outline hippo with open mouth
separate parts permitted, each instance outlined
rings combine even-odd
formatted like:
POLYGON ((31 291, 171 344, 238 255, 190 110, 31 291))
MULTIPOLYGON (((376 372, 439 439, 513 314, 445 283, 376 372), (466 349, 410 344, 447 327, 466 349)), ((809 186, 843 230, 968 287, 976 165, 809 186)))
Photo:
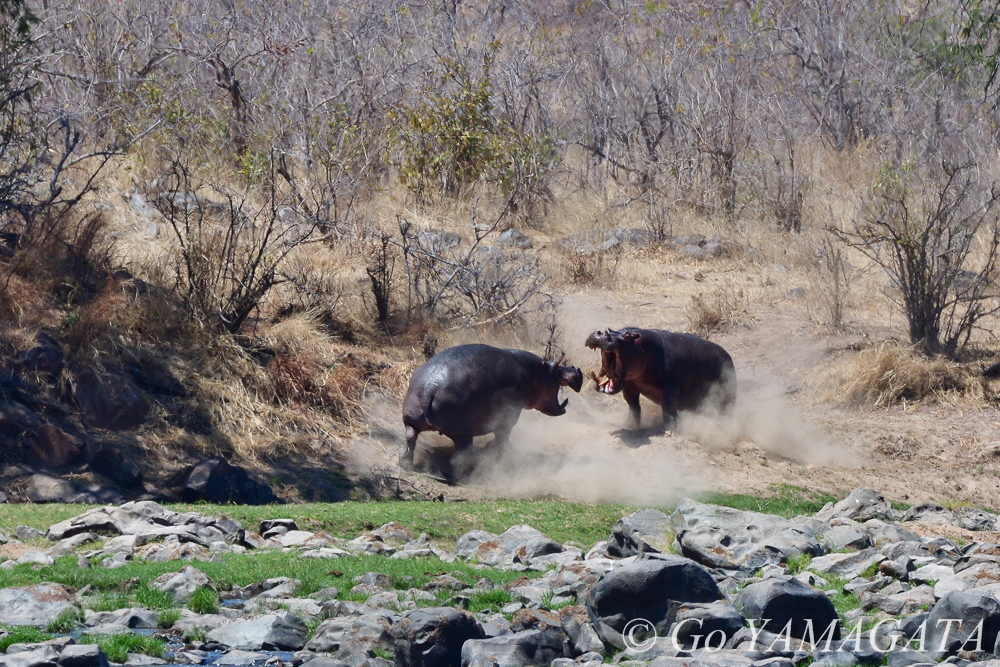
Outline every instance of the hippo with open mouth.
POLYGON ((504 446, 523 409, 534 409, 551 416, 565 415, 568 399, 559 402, 560 387, 567 386, 579 393, 583 383, 583 374, 579 368, 550 362, 527 351, 503 349, 477 343, 450 348, 434 356, 413 373, 403 407, 406 445, 400 456, 400 467, 411 468, 418 435, 424 431, 434 431, 452 439, 458 452, 471 447, 473 437, 493 433, 497 444, 504 446))
POLYGON ((600 374, 592 376, 600 392, 611 395, 621 392, 629 407, 629 429, 639 429, 641 414, 639 398, 645 396, 662 407, 664 429, 672 429, 676 422, 678 410, 696 410, 711 396, 717 398, 719 406, 725 412, 735 402, 736 382, 733 359, 721 346, 694 335, 660 330, 628 327, 620 330, 595 331, 586 339, 586 347, 601 350, 602 362, 600 374))

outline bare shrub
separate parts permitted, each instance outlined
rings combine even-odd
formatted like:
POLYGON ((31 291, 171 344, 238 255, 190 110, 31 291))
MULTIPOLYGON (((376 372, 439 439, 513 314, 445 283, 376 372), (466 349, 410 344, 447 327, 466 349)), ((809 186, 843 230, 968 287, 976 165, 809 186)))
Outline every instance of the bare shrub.
POLYGON ((564 259, 565 267, 563 274, 566 280, 575 285, 592 285, 609 284, 614 281, 622 258, 623 248, 621 244, 617 244, 607 249, 582 249, 569 246, 560 246, 560 253, 564 259))
POLYGON ((1000 292, 995 284, 1000 263, 1000 186, 991 182, 988 172, 968 153, 959 158, 954 152, 924 160, 887 158, 883 162, 860 215, 846 229, 830 228, 835 235, 882 267, 900 291, 903 310, 908 321, 910 341, 927 354, 943 352, 953 356, 960 347, 966 345, 982 319, 1000 310, 1000 292))
POLYGON ((687 306, 685 314, 688 322, 688 331, 705 337, 737 327, 750 328, 755 322, 755 318, 751 312, 751 302, 749 296, 744 289, 726 285, 720 287, 709 293, 700 293, 692 297, 687 306))
POLYGON ((884 407, 903 401, 916 401, 930 397, 943 398, 949 395, 981 400, 989 396, 987 384, 980 372, 942 357, 928 358, 916 347, 902 345, 895 341, 885 341, 861 351, 851 361, 835 366, 825 376, 837 390, 837 396, 853 404, 884 407))
POLYGON ((285 222, 279 213, 281 208, 272 164, 268 193, 263 203, 257 203, 248 195, 217 185, 204 186, 224 200, 221 204, 203 199, 196 193, 201 189, 184 163, 175 159, 166 178, 168 184, 166 190, 155 195, 153 201, 173 232, 180 258, 176 285, 190 314, 220 332, 237 333, 273 287, 287 280, 280 272, 287 257, 298 247, 311 241, 318 225, 316 219, 285 222))
POLYGON ((851 285, 864 273, 851 265, 844 256, 845 247, 833 235, 823 234, 815 246, 816 276, 814 283, 814 289, 823 308, 830 326, 838 329, 844 327, 844 313, 850 302, 851 285))
POLYGON ((392 280, 396 261, 391 243, 391 237, 383 232, 371 245, 368 264, 365 269, 371 283, 371 289, 375 304, 377 321, 384 326, 388 320, 392 293, 392 280))

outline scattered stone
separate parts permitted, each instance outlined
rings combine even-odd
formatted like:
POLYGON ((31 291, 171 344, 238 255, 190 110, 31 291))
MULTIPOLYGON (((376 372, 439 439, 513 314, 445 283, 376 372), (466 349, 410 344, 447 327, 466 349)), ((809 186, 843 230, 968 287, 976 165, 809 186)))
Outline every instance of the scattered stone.
POLYGON ((990 596, 953 591, 943 596, 932 608, 926 620, 926 644, 928 654, 937 660, 962 650, 967 641, 974 636, 978 623, 982 623, 981 649, 991 652, 994 648, 1000 628, 1000 601, 990 596), (945 619, 962 619, 961 624, 950 622, 945 619))
MULTIPOLYGON (((735 598, 734 605, 746 618, 760 622, 767 620, 759 626, 770 632, 780 633, 787 623, 791 620, 791 632, 794 637, 801 638, 806 630, 806 619, 811 619, 817 636, 826 630, 831 622, 839 620, 838 614, 828 596, 822 592, 793 579, 769 579, 748 586, 735 598)), ((839 639, 839 624, 835 630, 834 639, 839 639)))
POLYGON ((550 630, 528 630, 486 639, 471 639, 465 642, 461 649, 461 667, 470 667, 477 656, 486 656, 498 667, 527 667, 531 665, 551 665, 555 659, 564 657, 562 632, 550 630))
POLYGON ((690 559, 672 555, 658 555, 624 565, 606 574, 592 590, 586 605, 599 637, 607 644, 625 648, 622 634, 627 623, 636 618, 647 619, 661 636, 665 636, 673 617, 677 603, 692 603, 713 602, 724 598, 708 570, 690 559))
POLYGON ((752 572, 769 565, 776 565, 790 557, 802 554, 819 556, 826 552, 815 536, 811 527, 805 524, 794 524, 780 517, 701 503, 685 498, 680 503, 672 516, 672 520, 680 553, 710 567, 741 570, 752 572))
POLYGON ((27 438, 30 444, 25 460, 29 465, 52 468, 64 468, 78 461, 83 451, 83 445, 78 439, 66 433, 60 428, 54 424, 44 424, 31 431, 27 438))
POLYGON ((891 506, 881 493, 871 489, 861 488, 854 490, 843 500, 835 504, 829 503, 814 516, 825 521, 830 521, 835 518, 846 518, 861 522, 874 518, 889 521, 897 521, 899 515, 891 506))
POLYGON ((392 629, 396 664, 411 667, 452 667, 460 663, 465 665, 463 647, 469 640, 481 640, 485 638, 484 630, 475 617, 466 612, 449 608, 426 608, 407 612, 392 629))
POLYGON ((57 620, 61 615, 69 613, 79 613, 80 609, 73 595, 67 587, 56 583, 43 583, 25 587, 0 589, 0 625, 31 626, 44 627, 57 620))
POLYGON ((211 585, 211 580, 200 570, 191 566, 185 566, 180 571, 163 574, 149 583, 150 587, 170 594, 176 604, 185 604, 199 587, 211 585))
POLYGON ((250 621, 235 622, 216 628, 207 634, 207 638, 233 648, 245 650, 299 650, 305 646, 308 633, 308 629, 304 622, 295 615, 286 611, 280 611, 274 614, 269 614, 250 621))
POLYGON ((222 455, 198 462, 188 475, 182 491, 182 498, 187 502, 205 501, 220 504, 231 503, 235 504, 258 505, 273 503, 278 500, 269 486, 251 479, 245 468, 231 465, 222 455))

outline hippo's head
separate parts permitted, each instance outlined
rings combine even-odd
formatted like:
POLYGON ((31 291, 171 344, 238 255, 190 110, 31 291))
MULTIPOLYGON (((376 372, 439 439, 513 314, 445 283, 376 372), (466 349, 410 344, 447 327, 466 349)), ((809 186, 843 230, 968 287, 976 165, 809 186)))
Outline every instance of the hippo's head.
POLYGON ((615 331, 610 329, 603 331, 595 331, 587 338, 586 346, 592 349, 600 349, 602 357, 602 364, 599 375, 592 375, 598 391, 608 394, 615 394, 621 391, 624 385, 626 373, 626 359, 636 350, 641 339, 639 334, 630 330, 615 331))
POLYGON ((568 399, 559 402, 559 388, 566 385, 578 393, 582 390, 583 374, 579 368, 572 366, 563 366, 558 363, 546 362, 545 373, 546 377, 536 385, 536 394, 532 403, 532 407, 549 416, 559 416, 565 414, 568 399))

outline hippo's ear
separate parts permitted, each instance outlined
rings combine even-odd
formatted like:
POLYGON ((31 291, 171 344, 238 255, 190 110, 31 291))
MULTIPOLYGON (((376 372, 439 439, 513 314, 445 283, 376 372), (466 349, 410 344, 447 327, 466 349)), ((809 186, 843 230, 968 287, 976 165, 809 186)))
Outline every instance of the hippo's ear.
POLYGON ((637 345, 641 343, 641 335, 636 333, 627 331, 621 334, 622 339, 629 342, 637 345))
POLYGON ((583 373, 579 368, 572 366, 564 366, 559 369, 559 385, 569 387, 578 393, 581 391, 583 383, 583 373))

